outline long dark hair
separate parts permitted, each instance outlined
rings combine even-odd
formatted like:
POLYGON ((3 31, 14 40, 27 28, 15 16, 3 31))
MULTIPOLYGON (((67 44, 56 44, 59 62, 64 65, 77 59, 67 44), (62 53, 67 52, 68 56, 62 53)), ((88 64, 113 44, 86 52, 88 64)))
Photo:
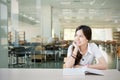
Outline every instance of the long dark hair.
MULTIPOLYGON (((83 32, 83 33, 88 41, 90 41, 92 36, 92 31, 90 27, 86 25, 81 25, 77 27, 75 33, 75 35, 78 30, 82 30, 83 32)), ((80 51, 78 51, 77 54, 74 65, 78 65, 82 57, 82 53, 81 55, 80 51)), ((73 51, 74 49, 76 47, 73 47, 73 51)))
POLYGON ((75 35, 78 30, 82 30, 83 32, 83 33, 88 41, 90 41, 92 37, 92 31, 90 27, 86 25, 81 25, 77 27, 75 33, 75 35))

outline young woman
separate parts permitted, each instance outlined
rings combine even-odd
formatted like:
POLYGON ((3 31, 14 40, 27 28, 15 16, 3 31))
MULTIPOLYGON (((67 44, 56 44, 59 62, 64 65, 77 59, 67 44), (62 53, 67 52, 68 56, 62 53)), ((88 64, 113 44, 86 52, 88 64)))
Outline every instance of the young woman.
POLYGON ((80 25, 82 26, 79 26, 76 28, 74 40, 72 44, 72 45, 69 46, 67 55, 67 59, 65 63, 66 68, 74 68, 72 67, 76 68, 84 66, 90 67, 88 68, 100 69, 102 70, 107 69, 107 64, 104 57, 103 56, 101 52, 95 43, 89 43, 89 42, 91 39, 92 35, 92 31, 90 27, 85 25, 80 25), (96 64, 93 64, 94 63, 96 64))

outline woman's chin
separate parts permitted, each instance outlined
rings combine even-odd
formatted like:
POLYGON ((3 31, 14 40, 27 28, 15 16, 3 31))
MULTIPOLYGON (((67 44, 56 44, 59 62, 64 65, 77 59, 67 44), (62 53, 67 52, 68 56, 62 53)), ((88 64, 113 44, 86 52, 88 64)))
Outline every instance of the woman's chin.
POLYGON ((81 46, 80 42, 79 44, 76 45, 81 46))

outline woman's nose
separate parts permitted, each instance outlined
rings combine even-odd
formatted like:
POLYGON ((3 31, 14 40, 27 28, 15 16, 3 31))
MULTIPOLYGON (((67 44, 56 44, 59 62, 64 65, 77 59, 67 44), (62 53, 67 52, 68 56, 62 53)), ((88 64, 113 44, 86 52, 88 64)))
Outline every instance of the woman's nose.
POLYGON ((80 37, 76 36, 76 40, 79 40, 79 38, 80 37))

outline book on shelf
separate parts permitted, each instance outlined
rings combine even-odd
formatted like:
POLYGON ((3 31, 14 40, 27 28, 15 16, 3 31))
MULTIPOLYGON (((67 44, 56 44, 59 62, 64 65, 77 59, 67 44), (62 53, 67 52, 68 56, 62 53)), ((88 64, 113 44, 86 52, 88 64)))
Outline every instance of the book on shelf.
POLYGON ((103 70, 94 69, 85 67, 81 67, 83 68, 64 68, 63 71, 63 75, 80 75, 84 73, 85 74, 89 74, 100 75, 104 75, 103 70))

